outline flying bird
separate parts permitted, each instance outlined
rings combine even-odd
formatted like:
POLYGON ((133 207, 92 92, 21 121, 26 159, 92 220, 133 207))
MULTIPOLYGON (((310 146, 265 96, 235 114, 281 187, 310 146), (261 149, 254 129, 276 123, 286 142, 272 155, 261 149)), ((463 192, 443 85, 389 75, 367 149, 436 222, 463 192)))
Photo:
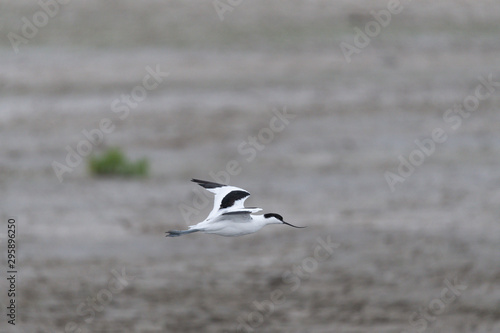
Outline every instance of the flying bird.
POLYGON ((214 194, 214 207, 205 220, 195 225, 189 226, 188 230, 171 230, 166 232, 166 237, 177 237, 182 235, 196 232, 200 232, 225 236, 240 236, 256 232, 268 224, 282 224, 297 228, 306 228, 296 226, 284 221, 281 215, 274 213, 268 213, 261 215, 252 215, 263 210, 261 208, 251 207, 245 207, 244 202, 251 194, 247 191, 237 187, 196 179, 191 180, 214 194))

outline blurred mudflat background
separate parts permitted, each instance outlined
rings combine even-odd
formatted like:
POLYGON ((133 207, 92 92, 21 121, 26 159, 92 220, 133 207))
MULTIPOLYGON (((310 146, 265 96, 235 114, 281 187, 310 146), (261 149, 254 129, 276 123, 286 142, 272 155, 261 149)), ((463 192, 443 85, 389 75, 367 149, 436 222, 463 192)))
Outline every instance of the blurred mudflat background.
POLYGON ((0 0, 0 248, 0 332, 441 332, 500 332, 500 4, 494 1, 404 1, 396 8, 393 1, 219 1, 216 9, 211 1, 85 1, 45 2, 0 0), (227 182, 253 193, 246 204, 283 215, 286 221, 307 229, 272 225, 253 235, 231 238, 200 234, 165 239, 165 230, 183 229, 206 218, 212 203, 190 178, 227 182), (147 177, 98 177, 89 172, 89 158, 117 147, 132 161, 145 159, 149 167, 147 177), (7 323, 7 218, 17 219, 17 260, 16 326, 7 323))

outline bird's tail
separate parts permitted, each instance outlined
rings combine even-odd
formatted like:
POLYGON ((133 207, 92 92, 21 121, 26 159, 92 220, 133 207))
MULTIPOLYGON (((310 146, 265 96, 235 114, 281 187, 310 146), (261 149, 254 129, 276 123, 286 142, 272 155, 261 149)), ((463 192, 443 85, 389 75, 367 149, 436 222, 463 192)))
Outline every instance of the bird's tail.
POLYGON ((166 232, 166 237, 177 237, 182 235, 196 232, 201 230, 196 229, 193 229, 189 230, 184 230, 180 231, 176 230, 171 230, 166 232))

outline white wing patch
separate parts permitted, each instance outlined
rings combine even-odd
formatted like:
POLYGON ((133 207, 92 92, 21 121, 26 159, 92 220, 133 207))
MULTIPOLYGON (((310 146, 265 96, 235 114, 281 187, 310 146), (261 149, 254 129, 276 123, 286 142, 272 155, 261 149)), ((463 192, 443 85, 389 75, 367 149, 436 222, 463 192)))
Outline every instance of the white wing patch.
POLYGON ((214 201, 214 205, 212 210, 206 219, 214 218, 213 217, 223 212, 228 212, 238 210, 245 210, 244 204, 245 200, 250 196, 249 192, 243 189, 233 186, 226 185, 195 179, 191 180, 195 182, 209 191, 215 194, 214 201))

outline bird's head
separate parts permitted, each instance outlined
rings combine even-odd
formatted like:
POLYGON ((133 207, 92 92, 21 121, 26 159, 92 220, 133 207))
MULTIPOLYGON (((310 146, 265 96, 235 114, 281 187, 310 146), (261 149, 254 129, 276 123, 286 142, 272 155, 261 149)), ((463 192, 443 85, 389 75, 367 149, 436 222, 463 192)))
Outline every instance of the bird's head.
POLYGON ((268 225, 269 224, 283 224, 288 225, 295 228, 304 228, 306 227, 301 227, 295 226, 289 223, 284 221, 282 216, 278 214, 274 213, 268 213, 263 215, 268 225))

